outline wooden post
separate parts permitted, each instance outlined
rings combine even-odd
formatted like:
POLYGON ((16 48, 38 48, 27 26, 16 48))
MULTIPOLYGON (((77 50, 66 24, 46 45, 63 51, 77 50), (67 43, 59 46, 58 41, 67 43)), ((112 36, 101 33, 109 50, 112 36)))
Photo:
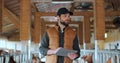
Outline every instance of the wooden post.
POLYGON ((31 4, 30 6, 31 0, 20 0, 20 39, 22 43, 22 52, 27 54, 27 59, 28 61, 24 63, 30 63, 31 61, 31 52, 30 54, 31 50, 30 52, 31 47, 30 49, 31 45, 31 35, 30 30, 31 32, 30 28, 31 29, 30 25, 31 19, 31 8, 30 10, 31 4))
POLYGON ((21 10, 20 14, 21 12, 20 17, 20 40, 29 40, 30 38, 30 27, 31 17, 31 13, 30 9, 31 11, 30 6, 30 0, 19 0, 21 1, 20 12, 21 10))
POLYGON ((17 29, 21 28, 18 26, 20 26, 19 22, 19 18, 14 14, 6 8, 4 8, 4 10, 3 14, 8 17, 13 24, 14 24, 17 29))
POLYGON ((99 40, 104 40, 105 26, 105 13, 104 4, 104 0, 95 0, 95 3, 94 8, 95 6, 94 10, 94 14, 95 20, 94 22, 95 26, 94 24, 95 30, 95 36, 96 38, 94 39, 99 40))
POLYGON ((86 42, 84 43, 90 43, 91 32, 90 34, 91 30, 90 29, 90 18, 87 14, 85 17, 84 15, 83 27, 84 28, 83 31, 84 29, 83 36, 84 34, 83 39, 85 40, 82 40, 86 42))
POLYGON ((4 0, 0 0, 0 32, 2 32, 2 26, 3 14, 3 10, 4 4, 4 0))
POLYGON ((74 3, 71 3, 71 6, 70 11, 74 12, 74 3))
POLYGON ((80 22, 79 27, 79 38, 80 44, 83 44, 83 22, 80 22))
POLYGON ((42 18, 41 21, 42 19, 41 24, 41 36, 43 36, 43 35, 46 31, 47 28, 46 27, 45 20, 44 22, 42 18))
POLYGON ((94 11, 95 21, 94 22, 95 26, 94 24, 95 30, 95 40, 97 40, 99 49, 104 49, 104 41, 105 27, 105 13, 104 4, 104 0, 95 0, 95 3, 94 8, 95 6, 94 11))
POLYGON ((94 19, 95 17, 94 25, 95 29, 94 27, 95 33, 95 63, 99 63, 98 58, 98 48, 101 49, 105 48, 104 47, 103 44, 104 46, 104 41, 105 27, 105 13, 104 4, 104 0, 95 0, 94 3, 94 19), (99 45, 99 43, 100 43, 100 44, 99 45))
POLYGON ((36 43, 39 43, 40 39, 40 32, 41 34, 40 29, 41 28, 40 21, 40 14, 37 12, 35 12, 34 17, 35 17, 34 24, 34 33, 33 31, 34 34, 34 38, 33 36, 34 40, 32 40, 36 43))

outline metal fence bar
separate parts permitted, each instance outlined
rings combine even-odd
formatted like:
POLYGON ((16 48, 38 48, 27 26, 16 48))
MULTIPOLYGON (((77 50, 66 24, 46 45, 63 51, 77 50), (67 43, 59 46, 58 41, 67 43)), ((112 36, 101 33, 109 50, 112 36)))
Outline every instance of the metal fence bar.
MULTIPOLYGON (((120 63, 120 52, 118 51, 102 50, 98 50, 98 56, 97 56, 99 63, 106 63, 106 62, 110 57, 112 62, 112 63, 120 63), (115 62, 115 61, 116 61, 117 62, 115 62)), ((76 60, 74 63, 88 63, 81 58, 82 56, 87 55, 92 55, 92 57, 93 63, 95 63, 95 54, 94 56, 95 51, 93 50, 82 50, 81 48, 81 57, 76 60), (85 53, 85 54, 84 55, 84 53, 85 53)), ((29 61, 27 55, 28 57, 27 53, 20 53, 22 54, 14 55, 14 59, 16 62, 17 63, 26 63, 29 61)), ((3 63, 4 57, 6 58, 6 63, 10 62, 9 61, 9 55, 5 55, 7 56, 0 56, 0 63, 3 63)), ((39 55, 39 51, 38 53, 31 53, 34 54, 39 55)), ((32 61, 31 61, 28 63, 32 63, 32 61)), ((32 54, 31 57, 32 58, 32 54)), ((38 55, 38 57, 39 57, 39 56, 38 55)), ((33 59, 31 59, 31 60, 32 60, 33 59)))
MULTIPOLYGON (((98 50, 98 55, 97 56, 99 63, 106 63, 106 62, 110 57, 112 62, 112 63, 120 63, 120 51, 116 51, 104 50, 98 50), (116 57, 115 58, 115 56, 116 56, 116 57), (116 62, 115 61, 116 59, 116 62)), ((86 55, 89 55, 90 53, 90 55, 95 53, 95 51, 93 50, 81 50, 81 56, 85 55, 83 53, 85 52, 86 55)), ((95 63, 95 56, 94 58, 95 55, 92 56, 93 63, 95 63)), ((79 61, 79 63, 80 63, 80 62, 79 61)))

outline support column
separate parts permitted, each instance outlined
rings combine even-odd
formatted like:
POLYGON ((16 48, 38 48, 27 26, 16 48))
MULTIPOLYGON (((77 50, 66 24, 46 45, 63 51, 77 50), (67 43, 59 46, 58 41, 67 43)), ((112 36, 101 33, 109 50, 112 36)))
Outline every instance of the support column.
POLYGON ((100 61, 98 59, 98 46, 99 48, 99 49, 103 49, 104 48, 103 44, 104 46, 104 41, 105 27, 105 13, 104 4, 104 0, 94 0, 94 20, 95 18, 94 23, 94 25, 95 29, 94 27, 95 35, 95 63, 99 63, 100 61))
POLYGON ((46 31, 47 27, 46 29, 46 24, 44 20, 45 19, 40 19, 42 20, 41 23, 41 37, 43 37, 43 35, 46 31))
POLYGON ((90 43, 91 34, 90 31, 91 33, 90 26, 90 16, 86 15, 85 17, 84 15, 83 28, 83 41, 86 43, 90 43))
POLYGON ((21 10, 20 15, 20 40, 29 40, 30 38, 30 27, 31 17, 31 13, 30 9, 31 11, 30 6, 30 0, 21 0, 21 4, 20 9, 21 7, 20 12, 21 10))
POLYGON ((34 42, 37 43, 41 42, 40 41, 40 27, 41 29, 40 24, 40 14, 37 12, 35 12, 34 17, 35 17, 34 24, 34 30, 33 34, 34 32, 34 36, 33 39, 34 37, 34 42))
POLYGON ((3 10, 4 4, 4 0, 0 0, 0 32, 2 32, 2 26, 3 14, 3 10))
POLYGON ((30 6, 31 8, 30 2, 31 4, 31 0, 20 0, 20 39, 23 46, 20 48, 22 48, 22 52, 26 55, 27 55, 27 60, 26 61, 28 62, 22 62, 25 63, 31 63, 28 61, 31 61, 30 54, 30 49, 31 41, 31 37, 30 30, 31 32, 30 28, 31 16, 31 10, 30 6))
POLYGON ((83 44, 83 22, 80 22, 79 27, 79 40, 80 44, 83 44))
POLYGON ((95 30, 95 40, 97 40, 99 49, 104 49, 104 41, 105 27, 105 13, 104 4, 104 0, 95 0, 94 5, 95 3, 94 8, 94 13, 95 21, 94 22, 95 26, 94 24, 95 30))

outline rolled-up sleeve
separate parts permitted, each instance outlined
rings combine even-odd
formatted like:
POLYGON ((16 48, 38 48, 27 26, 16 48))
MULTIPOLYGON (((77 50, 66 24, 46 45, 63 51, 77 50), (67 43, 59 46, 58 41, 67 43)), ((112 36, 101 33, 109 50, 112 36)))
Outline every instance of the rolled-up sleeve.
POLYGON ((80 56, 80 50, 79 43, 77 35, 76 34, 73 45, 73 50, 77 50, 78 57, 77 58, 81 57, 80 56))
POLYGON ((40 42, 40 46, 39 49, 42 56, 43 57, 47 55, 47 51, 49 50, 48 45, 49 47, 49 40, 47 32, 43 35, 43 36, 40 42))

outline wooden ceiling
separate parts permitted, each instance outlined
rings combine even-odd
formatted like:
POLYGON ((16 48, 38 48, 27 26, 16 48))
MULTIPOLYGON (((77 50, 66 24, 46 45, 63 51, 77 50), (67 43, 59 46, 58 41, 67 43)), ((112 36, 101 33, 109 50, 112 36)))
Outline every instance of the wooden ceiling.
MULTIPOLYGON (((38 12, 55 12, 59 9, 58 8, 65 6, 63 7, 66 7, 72 11, 76 12, 87 11, 91 11, 92 13, 93 9, 93 1, 95 0, 74 0, 74 2, 72 3, 66 3, 68 4, 64 3, 52 3, 48 1, 52 1, 50 0, 31 0, 31 12, 33 17, 33 13, 37 11, 38 12), (44 2, 37 2, 39 1, 46 1, 44 2)), ((9 36, 8 37, 12 35, 12 34, 19 33, 18 29, 17 29, 19 26, 18 27, 16 23, 19 23, 20 9, 20 0, 4 0, 4 10, 3 25, 2 23, 3 27, 3 35, 9 36)), ((105 0, 105 7, 104 7, 106 11, 120 11, 120 0, 105 0)), ((106 30, 109 29, 115 29, 115 27, 112 23, 112 20, 116 17, 114 16, 106 16, 106 30)), ((93 22, 92 24, 93 20, 91 20, 91 28, 93 28, 92 26, 93 24, 93 22)))

